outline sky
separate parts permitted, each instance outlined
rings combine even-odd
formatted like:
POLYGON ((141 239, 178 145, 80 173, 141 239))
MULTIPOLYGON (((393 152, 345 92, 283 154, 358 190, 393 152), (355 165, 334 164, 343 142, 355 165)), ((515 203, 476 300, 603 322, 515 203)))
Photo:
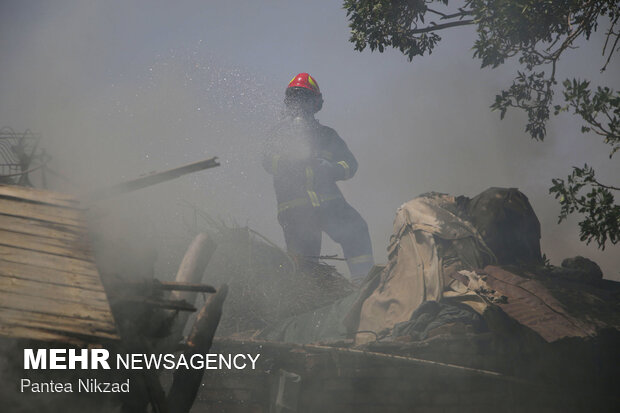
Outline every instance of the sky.
MULTIPOLYGON (((357 53, 350 42, 347 15, 338 1, 79 1, 59 0, 55 2, 4 0, 0 3, 0 126, 41 133, 43 146, 53 158, 49 166, 75 182, 75 187, 49 177, 51 189, 80 193, 143 174, 218 155, 222 166, 93 206, 114 217, 111 230, 162 248, 187 225, 188 204, 205 210, 212 216, 251 227, 284 246, 270 177, 260 166, 261 143, 280 113, 285 86, 296 73, 309 72, 319 83, 325 102, 316 118, 337 130, 361 164, 355 178, 339 184, 346 198, 368 221, 377 262, 384 262, 394 214, 400 205, 424 192, 435 191, 472 197, 490 186, 517 187, 527 195, 542 224, 542 251, 556 266, 566 257, 582 255, 599 262, 607 278, 620 280, 620 246, 608 246, 604 252, 579 241, 576 216, 558 225, 559 204, 548 194, 551 178, 568 176, 573 165, 593 165, 601 181, 617 186, 620 169, 617 159, 608 160, 609 149, 597 136, 580 134, 580 123, 568 114, 550 120, 545 142, 533 142, 524 131, 524 116, 512 110, 503 121, 489 107, 498 91, 510 84, 517 68, 512 62, 495 69, 480 69, 480 61, 473 59, 474 28, 460 28, 440 33, 443 39, 432 55, 409 61, 397 51, 357 53)), ((601 32, 561 58, 558 78, 576 76, 616 89, 620 88, 620 62, 616 56, 604 74, 598 71, 603 64, 601 32)), ((339 247, 324 236, 323 254, 341 254, 339 247)))

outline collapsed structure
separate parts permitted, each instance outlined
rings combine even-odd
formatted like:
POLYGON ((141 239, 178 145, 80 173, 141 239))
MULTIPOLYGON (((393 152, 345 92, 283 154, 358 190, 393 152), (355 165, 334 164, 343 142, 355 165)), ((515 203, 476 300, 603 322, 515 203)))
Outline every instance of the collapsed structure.
MULTIPOLYGON (((75 395, 71 390, 52 398, 45 394, 36 394, 31 397, 20 397, 18 387, 9 384, 25 380, 29 383, 47 382, 47 388, 58 388, 59 382, 77 379, 71 368, 51 371, 36 369, 23 369, 21 354, 25 354, 24 349, 57 346, 89 348, 105 347, 116 354, 166 352, 178 352, 181 335, 187 320, 183 312, 195 312, 194 300, 197 293, 216 293, 206 301, 192 326, 187 340, 182 348, 185 356, 208 352, 219 321, 227 289, 225 284, 216 292, 215 288, 199 283, 209 258, 209 245, 201 238, 190 247, 179 269, 177 281, 158 281, 152 271, 132 273, 138 268, 145 268, 144 261, 128 268, 120 268, 117 262, 102 262, 101 248, 96 258, 92 241, 98 235, 90 233, 88 209, 75 197, 50 191, 0 183, 0 350, 0 364, 6 384, 0 388, 0 398, 13 412, 70 410, 109 411, 119 408, 124 412, 146 412, 149 408, 160 413, 188 411, 193 402, 202 377, 183 370, 175 376, 169 391, 165 392, 156 371, 85 371, 78 381, 119 380, 123 374, 127 383, 133 382, 133 390, 112 398, 101 395, 75 395)), ((91 193, 87 198, 92 201, 120 194, 181 176, 185 174, 218 166, 217 158, 211 158, 162 172, 151 174, 91 193)), ((1 164, 11 173, 0 176, 0 182, 28 184, 29 162, 36 150, 36 144, 26 162, 1 164)), ((22 146, 23 137, 17 146, 2 145, 1 161, 8 162, 5 155, 22 146)), ((35 168, 45 170, 45 161, 35 168)))
MULTIPOLYGON (((564 261, 561 268, 548 265, 540 253, 540 225, 526 197, 516 189, 492 188, 471 199, 435 193, 424 194, 403 205, 397 212, 386 265, 374 267, 359 290, 327 264, 300 265, 270 241, 248 228, 231 228, 204 215, 210 227, 198 234, 188 249, 175 280, 154 280, 153 255, 132 256, 138 265, 120 269, 95 250, 93 258, 79 208, 77 202, 63 195, 5 185, 0 196, 0 231, 11 236, 2 237, 0 308, 0 335, 17 339, 18 347, 0 339, 5 357, 32 339, 42 342, 52 340, 70 346, 105 346, 115 352, 182 352, 187 356, 201 352, 261 354, 256 370, 195 372, 179 369, 173 377, 153 371, 129 372, 136 387, 121 399, 123 411, 140 412, 151 408, 161 412, 216 411, 234 412, 397 411, 478 411, 482 409, 571 411, 612 410, 620 402, 612 387, 619 375, 617 346, 620 342, 620 283, 603 279, 598 265, 581 257, 564 261), (228 284, 206 302, 195 321, 190 318, 199 292, 214 292, 213 287, 199 284, 204 280, 213 285, 228 284)), ((97 397, 78 401, 93 411, 109 411, 119 403, 97 397)), ((39 411, 50 411, 72 398, 39 399, 39 411)), ((2 362, 8 372, 15 369, 15 359, 2 362)), ((4 400, 16 400, 8 391, 4 400)), ((24 411, 34 406, 16 406, 24 411)))
POLYGON ((249 411, 244 409, 309 412, 323 411, 479 411, 485 409, 526 411, 543 409, 553 411, 612 410, 619 402, 612 385, 618 377, 618 354, 615 349, 620 342, 620 283, 603 279, 599 266, 581 257, 565 261, 560 268, 545 263, 540 251, 540 224, 525 195, 516 189, 492 188, 471 199, 434 193, 425 194, 403 205, 397 212, 388 252, 388 264, 374 267, 361 289, 325 306, 287 319, 257 331, 244 332, 241 339, 222 338, 217 348, 253 348, 269 354, 270 364, 259 374, 220 373, 207 378, 207 390, 196 403, 225 411, 249 411))

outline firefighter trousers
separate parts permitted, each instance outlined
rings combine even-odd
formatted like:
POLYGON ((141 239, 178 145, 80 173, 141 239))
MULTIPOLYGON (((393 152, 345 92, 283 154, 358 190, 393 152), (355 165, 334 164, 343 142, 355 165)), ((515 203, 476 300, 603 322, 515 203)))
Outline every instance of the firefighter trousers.
POLYGON ((321 251, 322 232, 327 233, 329 237, 341 246, 348 265, 352 281, 359 283, 364 279, 374 264, 371 242, 367 224, 360 214, 342 198, 338 198, 326 202, 317 207, 305 205, 287 209, 278 215, 278 220, 283 229, 287 250, 291 254, 315 262, 321 251))

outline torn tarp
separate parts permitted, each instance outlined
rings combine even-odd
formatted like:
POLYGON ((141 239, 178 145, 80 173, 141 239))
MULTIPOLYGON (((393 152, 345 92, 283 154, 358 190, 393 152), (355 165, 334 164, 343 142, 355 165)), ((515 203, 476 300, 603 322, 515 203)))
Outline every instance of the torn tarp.
MULTIPOLYGON (((458 284, 444 278, 445 266, 455 264, 459 267, 480 268, 486 264, 495 262, 495 257, 473 225, 458 216, 455 197, 444 194, 431 193, 411 200, 398 209, 394 223, 394 229, 388 249, 388 264, 380 276, 379 284, 368 296, 362 304, 357 331, 371 331, 378 333, 386 329, 391 329, 396 324, 410 320, 414 311, 425 301, 438 301, 442 299, 445 287, 451 288, 450 284, 458 284), (447 260, 446 250, 451 252, 452 258, 447 260)), ((356 339, 357 344, 373 339, 372 334, 360 333, 356 339)), ((465 296, 472 293, 461 286, 456 286, 456 295, 465 296)))

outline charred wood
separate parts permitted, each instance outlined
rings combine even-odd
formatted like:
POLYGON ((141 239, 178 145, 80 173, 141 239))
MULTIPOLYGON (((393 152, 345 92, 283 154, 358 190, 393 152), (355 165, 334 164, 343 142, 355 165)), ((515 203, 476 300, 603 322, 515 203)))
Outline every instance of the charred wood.
MULTIPOLYGON (((194 324, 190 335, 188 339, 188 347, 184 353, 186 359, 190 359, 194 354, 203 354, 208 352, 212 345, 214 336, 222 314, 222 309, 224 301, 228 292, 228 286, 223 284, 215 295, 210 296, 201 310, 194 324)), ((203 369, 190 369, 186 370, 177 370, 174 375, 173 383, 168 396, 168 404, 171 413, 185 413, 189 412, 198 392, 204 373, 203 369)))

